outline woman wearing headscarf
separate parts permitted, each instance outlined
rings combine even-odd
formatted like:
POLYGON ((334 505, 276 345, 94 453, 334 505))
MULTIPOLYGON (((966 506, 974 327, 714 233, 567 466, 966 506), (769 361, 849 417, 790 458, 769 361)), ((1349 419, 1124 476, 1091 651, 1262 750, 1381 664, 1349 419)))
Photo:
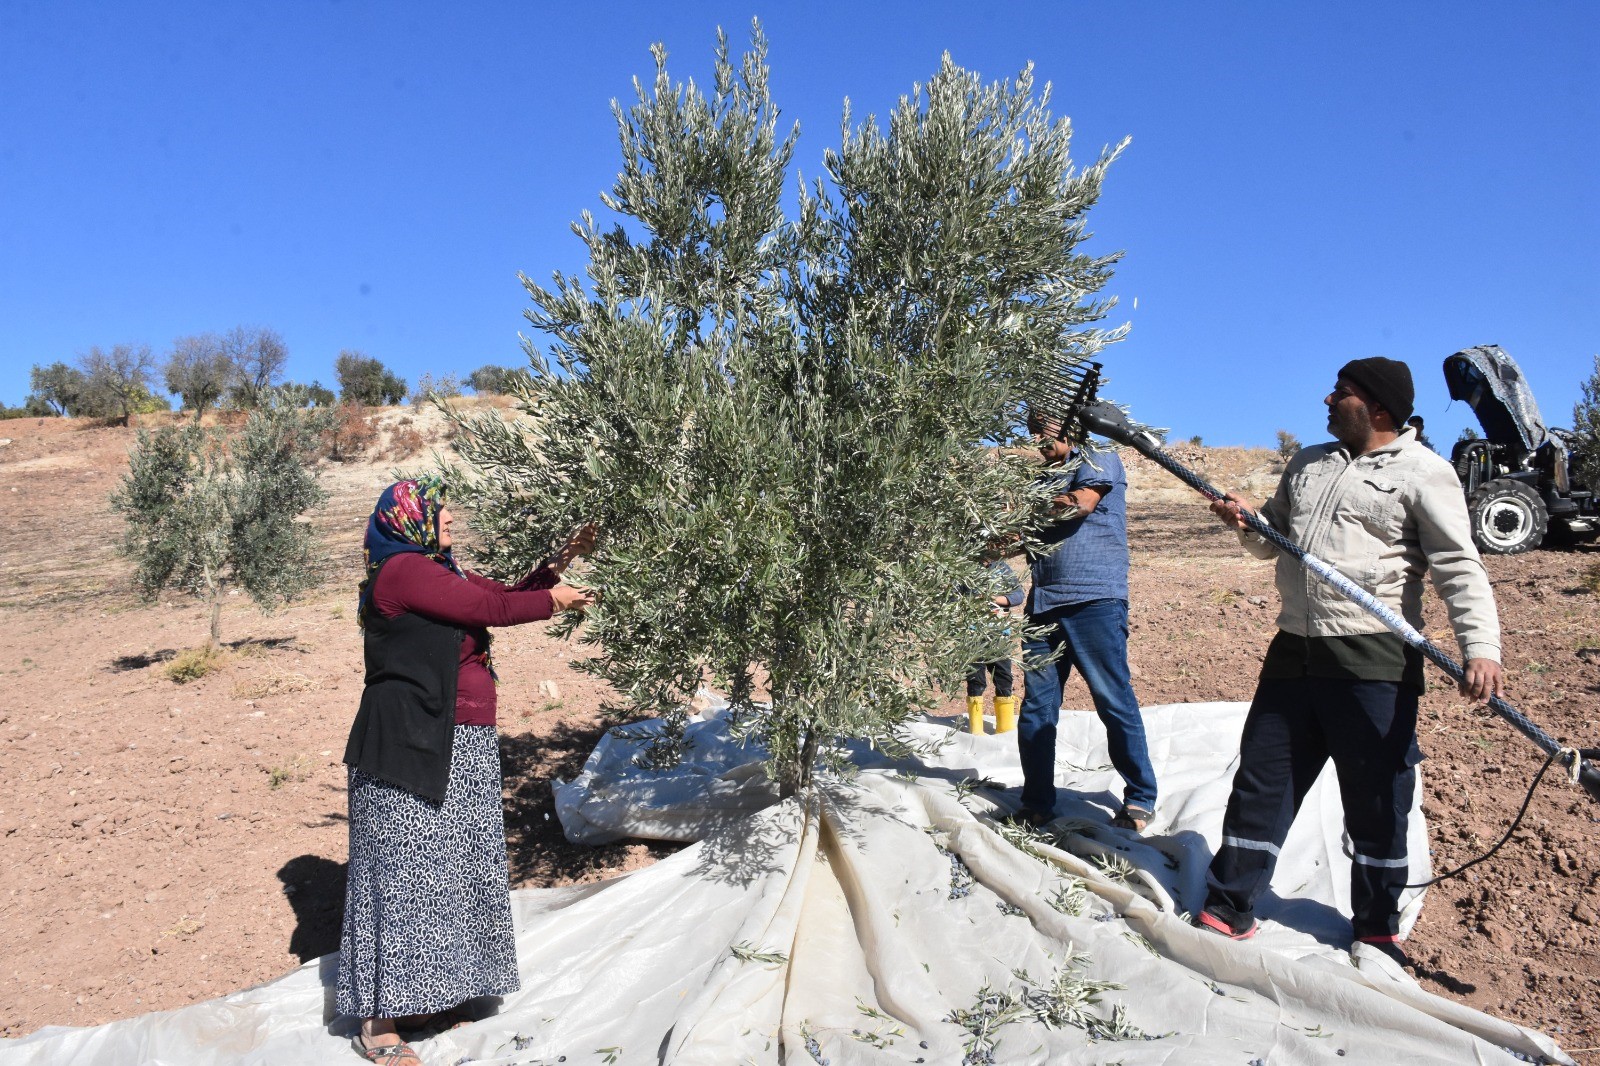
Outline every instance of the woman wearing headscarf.
POLYGON ((462 569, 452 555, 451 522, 441 481, 428 479, 396 482, 382 493, 369 521, 364 542, 365 577, 360 586, 358 617, 364 632, 366 683, 344 758, 349 768, 349 861, 337 993, 338 1011, 363 1020, 353 1045, 362 1056, 383 1066, 421 1066, 420 1058, 398 1035, 398 1029, 451 1023, 451 1008, 476 997, 508 994, 519 987, 510 907, 496 718, 496 692, 488 628, 524 624, 592 603, 592 595, 559 582, 565 567, 593 547, 594 528, 587 525, 541 568, 511 587, 462 569))

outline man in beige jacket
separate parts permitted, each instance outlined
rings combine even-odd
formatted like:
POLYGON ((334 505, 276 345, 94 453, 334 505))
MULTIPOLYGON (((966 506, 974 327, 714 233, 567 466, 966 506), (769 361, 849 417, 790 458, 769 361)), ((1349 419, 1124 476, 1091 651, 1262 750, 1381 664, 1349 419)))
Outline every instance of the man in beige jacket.
MULTIPOLYGON (((1424 686, 1422 656, 1370 615, 1243 526, 1238 498, 1231 496, 1211 506, 1223 523, 1240 531, 1245 548, 1262 559, 1277 557, 1276 583, 1283 604, 1241 738, 1240 758, 1198 925, 1240 940, 1255 932, 1254 903, 1270 882, 1275 861, 1302 799, 1330 757, 1334 763, 1353 850, 1352 901, 1355 940, 1401 963, 1398 902, 1407 874, 1406 830, 1415 786, 1417 703, 1424 686)), ((1423 573, 1443 599, 1466 666, 1461 693, 1478 700, 1501 694, 1499 628, 1489 580, 1471 538, 1463 494, 1451 465, 1420 443, 1407 423, 1415 394, 1406 364, 1378 357, 1352 361, 1340 369, 1335 389, 1326 398, 1332 442, 1302 449, 1289 463, 1274 496, 1259 512, 1264 520, 1420 627, 1423 573)))

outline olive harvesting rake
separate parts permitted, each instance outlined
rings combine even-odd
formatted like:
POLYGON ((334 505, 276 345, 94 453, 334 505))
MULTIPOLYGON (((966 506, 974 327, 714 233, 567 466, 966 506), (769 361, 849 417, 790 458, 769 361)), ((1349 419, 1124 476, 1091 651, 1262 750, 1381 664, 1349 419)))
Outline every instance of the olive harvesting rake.
MULTIPOLYGON (((1031 409, 1060 419, 1060 438, 1081 442, 1087 433, 1094 433, 1138 451, 1211 501, 1225 499, 1225 494, 1169 454, 1149 430, 1132 422, 1123 409, 1098 397, 1101 365, 1066 354, 1030 383, 1024 398, 1031 409)), ((1464 668, 1396 613, 1324 560, 1308 552, 1248 508, 1240 506, 1240 516, 1247 528, 1299 562, 1307 571, 1368 612, 1458 683, 1464 678, 1464 668)), ((1600 750, 1564 747, 1502 697, 1492 696, 1488 702, 1492 709, 1547 754, 1545 769, 1554 763, 1562 766, 1573 783, 1581 784, 1591 797, 1600 802, 1600 771, 1592 761, 1600 757, 1600 750)))

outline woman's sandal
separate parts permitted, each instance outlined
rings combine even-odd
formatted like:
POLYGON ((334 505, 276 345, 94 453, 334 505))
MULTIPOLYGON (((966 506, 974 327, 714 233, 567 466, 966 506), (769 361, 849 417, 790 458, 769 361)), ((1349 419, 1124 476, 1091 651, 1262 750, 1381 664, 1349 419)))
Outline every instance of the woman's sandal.
POLYGON ((1109 823, 1112 827, 1129 830, 1141 834, 1153 817, 1153 812, 1137 806, 1125 803, 1109 823))
POLYGON ((423 1066, 421 1058, 409 1044, 402 1042, 394 1044, 376 1045, 369 1045, 359 1033, 352 1040, 352 1045, 355 1051, 368 1061, 379 1066, 423 1066))

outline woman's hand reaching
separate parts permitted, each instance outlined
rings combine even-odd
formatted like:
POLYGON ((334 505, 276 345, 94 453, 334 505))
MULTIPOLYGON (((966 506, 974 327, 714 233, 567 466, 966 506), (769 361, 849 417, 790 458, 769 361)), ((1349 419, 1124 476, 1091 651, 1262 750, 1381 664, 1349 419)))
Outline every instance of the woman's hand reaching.
POLYGON ((560 574, 575 560, 590 553, 595 546, 598 530, 594 523, 585 523, 546 564, 555 574, 560 574))
POLYGON ((576 609, 581 609, 593 605, 597 598, 593 592, 562 584, 557 584, 549 589, 554 611, 558 613, 576 609))
POLYGON ((572 536, 562 550, 561 554, 573 558, 581 557, 590 553, 595 546, 598 530, 596 525, 591 522, 584 525, 572 536))

